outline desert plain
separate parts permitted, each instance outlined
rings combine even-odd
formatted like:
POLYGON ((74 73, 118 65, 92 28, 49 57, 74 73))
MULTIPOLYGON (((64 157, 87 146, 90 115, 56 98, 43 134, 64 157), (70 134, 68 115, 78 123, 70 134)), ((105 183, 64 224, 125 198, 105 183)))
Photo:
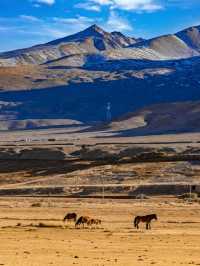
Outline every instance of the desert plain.
POLYGON ((111 265, 130 266, 139 265, 137 266, 155 265, 159 266, 184 265, 200 265, 200 207, 199 203, 189 203, 175 197, 151 197, 145 200, 93 199, 43 198, 24 197, 24 198, 7 197, 0 198, 0 265, 11 266, 41 266, 52 265, 57 266, 61 265, 65 266, 78 265, 84 266, 88 265, 95 266, 111 265), (102 219, 102 225, 95 228, 85 228, 75 229, 73 222, 64 224, 62 220, 65 214, 73 211, 79 215, 87 215, 91 217, 102 219), (158 221, 152 223, 152 230, 145 230, 145 224, 140 224, 140 229, 138 230, 133 227, 133 218, 137 215, 149 214, 155 212, 158 216, 158 221))
POLYGON ((51 141, 47 132, 42 131, 35 135, 30 131, 23 133, 1 134, 0 159, 0 265, 7 266, 69 266, 73 265, 84 266, 145 266, 152 265, 159 266, 200 265, 200 201, 198 196, 195 200, 187 200, 180 197, 184 192, 199 195, 200 157, 199 134, 186 135, 153 136, 129 139, 104 139, 110 143, 102 143, 102 139, 96 138, 80 138, 80 141, 72 139, 61 140, 62 132, 51 134, 55 140, 51 141), (76 228, 73 222, 63 223, 64 214, 74 212, 80 216, 84 215, 102 220, 102 224, 95 227, 76 228), (134 228, 133 220, 136 215, 144 215, 156 213, 158 217, 158 221, 152 221, 152 230, 145 230, 145 224, 141 224, 139 229, 134 228))

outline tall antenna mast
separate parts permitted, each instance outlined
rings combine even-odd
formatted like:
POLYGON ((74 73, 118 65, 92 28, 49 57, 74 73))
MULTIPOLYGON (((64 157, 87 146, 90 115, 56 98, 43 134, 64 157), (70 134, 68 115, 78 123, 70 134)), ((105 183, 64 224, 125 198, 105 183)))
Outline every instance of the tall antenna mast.
POLYGON ((111 121, 112 119, 111 108, 111 104, 112 103, 108 102, 106 108, 106 119, 107 121, 111 121))

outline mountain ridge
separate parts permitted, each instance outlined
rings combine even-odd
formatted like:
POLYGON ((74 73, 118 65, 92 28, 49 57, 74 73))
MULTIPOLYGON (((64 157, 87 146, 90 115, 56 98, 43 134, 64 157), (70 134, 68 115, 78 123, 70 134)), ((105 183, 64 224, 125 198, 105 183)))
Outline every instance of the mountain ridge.
MULTIPOLYGON (((83 126, 106 123, 106 107, 109 101, 111 105, 111 115, 113 120, 129 113, 135 114, 138 110, 152 110, 151 120, 147 119, 149 124, 143 132, 147 134, 153 132, 161 133, 176 130, 182 131, 193 130, 196 122, 196 130, 200 131, 200 127, 197 120, 192 120, 192 113, 193 105, 187 103, 199 101, 200 97, 200 75, 199 26, 186 29, 175 34, 171 34, 148 40, 130 39, 119 32, 108 33, 95 25, 79 33, 62 39, 54 40, 59 44, 52 45, 52 42, 23 50, 0 54, 0 81, 0 121, 3 129, 24 129, 46 127, 69 127, 69 121, 74 121, 83 126), (174 111, 174 117, 178 108, 174 108, 173 102, 178 104, 181 110, 187 109, 188 122, 175 124, 173 119, 163 119, 164 113, 168 114, 171 107, 174 111), (161 115, 157 109, 151 106, 157 106, 164 111, 161 115), (163 125, 159 128, 155 121, 163 125), (155 130, 151 129, 155 124, 155 130), (106 45, 101 47, 102 43, 106 45)), ((143 125, 146 121, 139 119, 134 115, 133 121, 143 125)), ((139 128, 130 134, 141 133, 139 128)))
POLYGON ((7 66, 11 65, 26 64, 39 64, 46 63, 51 60, 62 58, 63 56, 67 56, 77 54, 85 54, 98 53, 105 50, 110 49, 122 48, 130 45, 137 42, 137 39, 131 38, 124 35, 120 33, 109 33, 105 31, 96 25, 93 25, 88 28, 78 33, 62 38, 51 41, 47 43, 33 46, 29 48, 20 49, 8 52, 4 52, 0 54, 0 65, 7 66))
POLYGON ((84 30, 69 36, 54 40, 44 44, 37 45, 27 48, 1 53, 0 54, 0 65, 5 66, 10 66, 28 64, 42 64, 52 60, 60 59, 63 57, 71 55, 96 54, 100 54, 103 52, 105 56, 115 53, 121 54, 122 52, 124 58, 128 59, 139 58, 147 58, 154 60, 155 56, 149 57, 145 55, 147 49, 151 53, 157 53, 159 60, 187 58, 200 55, 200 26, 194 26, 183 30, 175 34, 170 34, 157 37, 148 40, 144 40, 140 38, 128 37, 121 33, 115 31, 110 33, 105 31, 95 24, 84 30), (141 56, 137 57, 139 53, 141 56))

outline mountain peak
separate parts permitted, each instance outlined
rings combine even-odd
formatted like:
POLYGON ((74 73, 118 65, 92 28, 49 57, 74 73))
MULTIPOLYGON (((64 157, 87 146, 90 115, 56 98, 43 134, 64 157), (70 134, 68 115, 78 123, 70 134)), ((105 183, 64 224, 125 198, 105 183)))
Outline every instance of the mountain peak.
POLYGON ((91 30, 100 31, 98 30, 102 31, 102 29, 96 24, 91 25, 88 29, 93 29, 91 30))
POLYGON ((97 25, 95 24, 94 24, 89 27, 79 32, 69 36, 52 41, 47 44, 58 44, 62 42, 77 41, 83 40, 90 37, 101 37, 108 34, 107 32, 106 32, 97 25))
POLYGON ((100 35, 98 34, 102 35, 106 34, 106 30, 105 32, 102 28, 95 24, 92 25, 81 32, 91 35, 100 35))

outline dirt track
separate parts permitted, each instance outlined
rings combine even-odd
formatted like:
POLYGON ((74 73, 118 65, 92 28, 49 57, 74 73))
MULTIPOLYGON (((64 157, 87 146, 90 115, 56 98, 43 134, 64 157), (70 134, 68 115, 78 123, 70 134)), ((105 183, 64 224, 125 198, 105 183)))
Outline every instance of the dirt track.
POLYGON ((75 265, 90 265, 94 266, 113 265, 129 266, 138 265, 164 265, 168 266, 175 265, 200 265, 200 244, 199 240, 200 236, 200 205, 196 203, 192 205, 181 202, 183 201, 167 198, 163 199, 157 198, 145 201, 128 200, 118 201, 83 200, 57 199, 17 199, 1 198, 0 203, 0 265, 15 266, 29 266, 64 265, 68 266, 75 265), (97 218, 101 218, 103 221, 101 228, 91 229, 74 229, 73 223, 64 229, 62 221, 63 215, 69 211, 76 211, 80 215, 87 215, 97 218), (153 222, 151 231, 144 230, 144 224, 138 231, 133 228, 132 221, 134 215, 150 213, 158 213, 159 218, 159 222, 153 222), (38 203, 39 201, 43 207, 35 208, 31 207, 32 203, 38 203), (44 227, 38 227, 39 223, 44 227))

